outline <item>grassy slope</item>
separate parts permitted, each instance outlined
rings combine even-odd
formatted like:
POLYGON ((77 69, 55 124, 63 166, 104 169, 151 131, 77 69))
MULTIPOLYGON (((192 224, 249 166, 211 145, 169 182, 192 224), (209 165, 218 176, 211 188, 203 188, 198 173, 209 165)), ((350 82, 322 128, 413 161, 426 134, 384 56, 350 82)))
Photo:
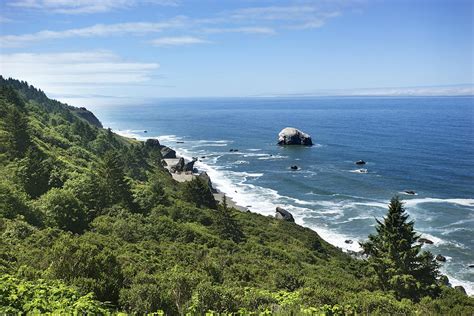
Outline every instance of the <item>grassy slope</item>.
MULTIPOLYGON (((91 115, 48 99, 41 92, 16 81, 1 80, 1 84, 14 86, 25 100, 32 147, 43 155, 41 161, 49 161, 46 188, 39 197, 33 197, 19 179, 19 170, 29 163, 26 153, 13 158, 7 149, 0 153, 0 191, 15 197, 16 213, 2 211, 0 222, 0 268, 10 279, 2 281, 0 291, 11 294, 11 278, 17 278, 27 287, 49 282, 47 293, 61 286, 84 295, 90 292, 112 310, 149 312, 161 309, 170 314, 182 313, 186 311, 202 312, 206 310, 229 311, 245 310, 301 311, 305 308, 336 312, 413 313, 417 310, 431 313, 446 312, 472 312, 473 301, 446 287, 440 300, 426 299, 419 304, 408 301, 399 302, 390 294, 378 290, 363 262, 358 262, 322 240, 315 232, 303 227, 256 214, 239 212, 235 210, 212 209, 196 206, 192 200, 183 201, 183 190, 189 190, 189 186, 175 183, 160 165, 157 149, 119 136, 100 128, 95 120, 86 121, 91 115), (99 200, 108 194, 107 186, 101 187, 101 165, 110 149, 121 163, 134 202, 91 203, 91 196, 99 200), (55 196, 68 196, 71 207, 59 211, 67 213, 75 207, 85 214, 86 228, 78 233, 72 233, 52 220, 50 212, 55 196), (147 202, 153 182, 165 189, 165 199, 147 202)), ((15 300, 0 302, 18 310, 37 309, 41 311, 68 310, 74 302, 52 305, 50 297, 38 296, 43 307, 24 307, 20 294, 15 300)), ((100 304, 85 297, 82 311, 98 311, 100 304)), ((6 210, 12 202, 1 204, 6 210)), ((2 99, 4 105, 10 101, 2 99)), ((33 288, 32 293, 40 293, 33 288)))

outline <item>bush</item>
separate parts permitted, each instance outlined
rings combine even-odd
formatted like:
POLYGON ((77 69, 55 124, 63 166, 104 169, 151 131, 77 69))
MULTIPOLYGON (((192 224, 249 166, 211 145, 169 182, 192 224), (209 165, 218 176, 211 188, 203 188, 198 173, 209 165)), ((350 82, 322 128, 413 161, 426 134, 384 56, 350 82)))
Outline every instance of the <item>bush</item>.
POLYGON ((58 228, 76 233, 81 233, 86 229, 88 224, 87 219, 87 214, 80 202, 70 191, 63 189, 53 188, 34 203, 45 215, 45 221, 49 226, 58 228))

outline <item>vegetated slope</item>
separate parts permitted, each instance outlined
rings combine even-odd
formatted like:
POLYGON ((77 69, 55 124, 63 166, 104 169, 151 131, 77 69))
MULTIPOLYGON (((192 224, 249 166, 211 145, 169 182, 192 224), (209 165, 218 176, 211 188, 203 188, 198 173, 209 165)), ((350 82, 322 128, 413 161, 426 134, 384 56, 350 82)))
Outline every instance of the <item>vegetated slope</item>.
POLYGON ((16 80, 0 78, 0 273, 0 312, 36 311, 43 312, 54 311, 103 313, 107 311, 148 312, 163 310, 168 314, 201 313, 209 310, 234 312, 261 311, 308 313, 319 311, 337 314, 360 312, 412 314, 416 311, 431 313, 472 313, 473 300, 445 286, 439 299, 423 298, 419 304, 407 300, 397 301, 394 295, 378 289, 364 261, 355 260, 324 241, 313 231, 296 224, 216 205, 205 184, 197 180, 181 184, 174 182, 161 165, 160 146, 156 141, 142 142, 124 138, 104 129, 92 113, 48 99, 43 92, 16 80))

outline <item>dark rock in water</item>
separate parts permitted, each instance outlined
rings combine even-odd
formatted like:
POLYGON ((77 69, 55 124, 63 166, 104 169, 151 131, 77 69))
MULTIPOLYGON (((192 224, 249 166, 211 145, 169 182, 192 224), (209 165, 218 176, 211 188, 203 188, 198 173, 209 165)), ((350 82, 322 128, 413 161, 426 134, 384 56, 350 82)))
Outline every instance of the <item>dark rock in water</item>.
POLYGON ((207 157, 205 156, 200 157, 203 159, 204 159, 207 157))
POLYGON ((411 190, 406 190, 408 191, 404 191, 405 194, 412 195, 416 195, 416 192, 411 190))
POLYGON ((364 165, 367 163, 363 160, 359 160, 354 163, 357 165, 364 165))
POLYGON ((144 130, 144 133, 148 133, 147 130, 144 130))
POLYGON ((150 138, 145 141, 145 145, 146 147, 155 148, 161 148, 161 146, 158 140, 159 139, 154 139, 150 138))
POLYGON ((217 190, 213 187, 212 182, 210 178, 206 172, 201 172, 203 173, 199 174, 198 178, 202 180, 201 181, 205 182, 208 186, 212 193, 217 193, 217 190))
POLYGON ((298 166, 294 165, 290 167, 292 170, 298 170, 298 166))
POLYGON ((464 287, 462 286, 455 286, 454 289, 464 294, 465 295, 467 295, 467 293, 464 287))
POLYGON ((438 254, 435 259, 438 261, 442 262, 446 262, 446 259, 443 255, 439 254, 438 254))
POLYGON ((291 213, 284 209, 279 207, 276 207, 276 212, 275 216, 277 219, 286 220, 284 221, 294 222, 294 219, 291 213))
POLYGON ((440 284, 448 286, 450 285, 449 280, 449 278, 445 275, 441 275, 438 280, 440 284))
POLYGON ((312 141, 311 136, 295 128, 290 127, 286 127, 279 133, 278 138, 278 145, 298 145, 311 146, 313 145, 312 141))
POLYGON ((236 149, 230 149, 229 152, 237 152, 240 150, 236 149))
POLYGON ((184 143, 184 141, 176 141, 176 143, 180 144, 184 143))
POLYGON ((467 266, 470 268, 474 268, 474 264, 471 264, 467 266))
POLYGON ((172 149, 168 147, 164 146, 161 150, 161 154, 163 159, 176 159, 176 152, 172 149))
POLYGON ((418 241, 419 243, 424 244, 433 244, 433 241, 430 240, 425 238, 419 238, 418 241))
POLYGON ((345 243, 348 244, 353 244, 353 241, 351 240, 345 240, 345 243))
POLYGON ((230 149, 229 152, 233 152, 234 150, 235 149, 230 149))

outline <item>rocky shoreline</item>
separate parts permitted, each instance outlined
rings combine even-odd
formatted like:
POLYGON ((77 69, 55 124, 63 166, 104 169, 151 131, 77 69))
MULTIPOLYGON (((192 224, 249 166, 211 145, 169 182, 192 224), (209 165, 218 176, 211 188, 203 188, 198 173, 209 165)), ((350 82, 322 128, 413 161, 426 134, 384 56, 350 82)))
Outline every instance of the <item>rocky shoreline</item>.
MULTIPOLYGON (((194 167, 194 163, 199 160, 196 157, 189 161, 184 158, 178 155, 175 150, 167 146, 159 145, 162 156, 162 164, 176 182, 184 182, 193 180, 195 178, 199 178, 203 181, 207 182, 210 189, 213 194, 215 199, 221 204, 225 195, 212 185, 212 180, 205 171, 201 172, 196 168, 194 167)), ((232 197, 226 196, 226 202, 228 206, 244 212, 249 212, 251 211, 247 208, 236 204, 232 197)))

